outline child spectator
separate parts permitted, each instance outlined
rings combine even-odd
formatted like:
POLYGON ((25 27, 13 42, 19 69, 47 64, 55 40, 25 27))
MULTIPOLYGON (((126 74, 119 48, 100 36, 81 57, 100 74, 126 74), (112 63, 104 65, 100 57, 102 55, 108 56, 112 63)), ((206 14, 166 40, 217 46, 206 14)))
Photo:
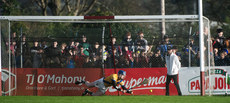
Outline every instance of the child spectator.
POLYGON ((229 66, 230 64, 229 65, 230 61, 228 57, 226 57, 225 52, 226 51, 222 51, 220 54, 220 57, 217 61, 216 59, 215 65, 218 66, 229 66))
POLYGON ((73 55, 67 55, 66 64, 66 68, 75 68, 75 63, 73 59, 73 55))
POLYGON ((136 53, 138 51, 144 51, 146 54, 147 50, 147 47, 148 43, 146 39, 144 38, 144 34, 145 33, 142 32, 138 33, 138 37, 135 41, 135 49, 136 53))
POLYGON ((165 65, 163 58, 161 56, 160 50, 156 50, 156 51, 150 58, 149 63, 150 67, 164 67, 164 63, 165 65))
MULTIPOLYGON (((128 33, 127 31, 126 36, 122 42, 122 47, 128 46, 128 50, 130 51, 134 51, 134 43, 131 37, 131 33, 129 31, 128 33)), ((124 47, 123 50, 124 52, 124 47)))

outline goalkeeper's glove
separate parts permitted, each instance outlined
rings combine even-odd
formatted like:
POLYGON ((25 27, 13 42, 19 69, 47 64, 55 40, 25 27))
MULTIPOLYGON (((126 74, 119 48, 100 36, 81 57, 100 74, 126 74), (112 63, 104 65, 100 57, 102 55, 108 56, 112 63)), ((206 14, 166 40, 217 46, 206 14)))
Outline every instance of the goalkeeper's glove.
POLYGON ((126 93, 134 94, 133 93, 133 91, 129 90, 128 89, 126 93))
POLYGON ((119 91, 121 91, 121 89, 119 88, 115 88, 119 91))

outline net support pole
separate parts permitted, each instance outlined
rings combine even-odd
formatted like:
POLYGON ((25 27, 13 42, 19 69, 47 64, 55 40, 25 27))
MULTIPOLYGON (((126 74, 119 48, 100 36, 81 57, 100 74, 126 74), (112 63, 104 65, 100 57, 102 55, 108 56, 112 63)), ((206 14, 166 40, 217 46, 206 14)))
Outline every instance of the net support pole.
MULTIPOLYGON (((1 78, 2 76, 1 77, 2 68, 2 59, 1 52, 2 50, 0 50, 0 80, 1 80, 3 79, 1 78)), ((0 24, 0 48, 2 49, 1 44, 2 40, 1 42, 2 39, 1 34, 2 36, 1 31, 2 33, 1 28, 1 21, 0 24)), ((2 96, 2 84, 1 83, 3 82, 0 81, 0 96, 2 96)))
POLYGON ((21 53, 20 57, 21 61, 21 68, 23 68, 23 45, 22 47, 23 43, 22 31, 22 27, 21 26, 20 31, 21 35, 20 33, 21 40, 20 38, 21 42, 20 43, 21 53))
POLYGON ((188 48, 189 52, 189 67, 191 67, 191 48, 190 50, 191 44, 190 46, 191 41, 190 43, 191 40, 190 35, 191 37, 192 27, 190 27, 188 40, 189 44, 188 48))
POLYGON ((9 48, 8 49, 9 53, 8 51, 9 55, 8 53, 9 59, 9 96, 11 96, 11 52, 12 52, 10 47, 12 42, 11 39, 11 29, 10 31, 11 25, 10 27, 11 23, 9 20, 8 25, 9 32, 8 30, 9 33, 8 36, 9 36, 8 45, 9 48))
POLYGON ((204 96, 205 94, 205 86, 204 88, 205 84, 205 74, 204 59, 204 37, 203 33, 204 35, 203 30, 203 7, 202 0, 198 0, 199 6, 199 40, 200 56, 200 90, 201 88, 200 92, 201 96, 204 96))
MULTIPOLYGON (((104 70, 105 66, 104 61, 104 51, 102 51, 102 73, 104 74, 102 74, 104 78, 105 74, 105 71, 104 70)), ((102 36, 102 50, 104 50, 104 37, 105 31, 105 27, 103 27, 102 36)))
POLYGON ((228 73, 226 71, 225 78, 225 87, 226 85, 225 92, 225 96, 227 96, 228 84, 228 73))
MULTIPOLYGON (((166 35, 165 24, 165 19, 163 17, 161 25, 162 33, 162 38, 163 40, 165 33, 166 35)), ((161 15, 164 16, 165 16, 165 0, 161 0, 161 15)))

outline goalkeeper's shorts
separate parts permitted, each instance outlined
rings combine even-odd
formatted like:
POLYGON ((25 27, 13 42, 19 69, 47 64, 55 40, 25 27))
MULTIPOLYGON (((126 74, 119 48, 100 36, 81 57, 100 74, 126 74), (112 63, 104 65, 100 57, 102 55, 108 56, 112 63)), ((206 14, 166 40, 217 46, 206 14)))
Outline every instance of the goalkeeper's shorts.
POLYGON ((101 92, 105 94, 106 90, 107 92, 108 87, 105 87, 104 82, 103 83, 104 78, 100 78, 102 79, 99 79, 95 81, 94 82, 95 87, 97 87, 101 92))

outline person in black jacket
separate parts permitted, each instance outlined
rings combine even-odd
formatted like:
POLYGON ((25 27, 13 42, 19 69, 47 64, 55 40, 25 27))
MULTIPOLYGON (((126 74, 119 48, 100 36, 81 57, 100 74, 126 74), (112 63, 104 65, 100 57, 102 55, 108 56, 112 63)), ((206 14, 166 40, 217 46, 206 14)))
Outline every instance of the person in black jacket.
POLYGON ((156 50, 156 51, 150 58, 149 63, 150 67, 164 67, 164 63, 165 65, 163 58, 161 56, 160 50, 156 50))
POLYGON ((46 53, 47 57, 48 61, 47 59, 48 65, 47 66, 51 68, 56 68, 61 67, 60 64, 60 59, 59 59, 61 52, 60 48, 58 48, 58 43, 59 42, 55 41, 54 41, 52 46, 51 44, 51 46, 47 48, 46 53))

